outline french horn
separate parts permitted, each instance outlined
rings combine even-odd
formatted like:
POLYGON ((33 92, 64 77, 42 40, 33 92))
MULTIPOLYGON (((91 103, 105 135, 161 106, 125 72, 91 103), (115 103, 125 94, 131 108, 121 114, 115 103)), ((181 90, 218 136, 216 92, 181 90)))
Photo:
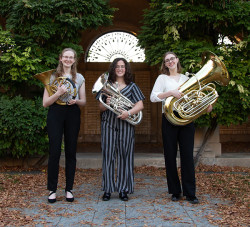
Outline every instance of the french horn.
MULTIPOLYGON (((99 101, 108 109, 115 113, 116 115, 120 115, 123 111, 128 111, 133 108, 134 104, 128 98, 121 94, 119 89, 112 85, 108 80, 109 75, 108 73, 104 73, 98 78, 93 87, 92 92, 94 94, 99 93, 97 92, 101 91, 100 98, 99 96, 99 101), (111 98, 110 105, 106 104, 104 100, 103 99, 104 96, 108 97, 109 95, 111 98)), ((128 116, 127 120, 126 118, 125 120, 129 123, 133 125, 137 125, 141 122, 142 118, 142 111, 141 111, 136 114, 128 116)))
POLYGON ((219 95, 217 93, 215 84, 211 82, 213 81, 222 86, 227 86, 230 79, 229 74, 223 62, 213 52, 207 51, 202 54, 202 62, 203 66, 200 70, 184 83, 180 87, 179 91, 185 95, 178 99, 172 96, 168 97, 165 101, 164 106, 164 112, 166 117, 169 122, 175 125, 185 125, 193 121, 202 115, 206 112, 209 105, 213 105, 217 100, 219 95))
POLYGON ((60 96, 56 102, 57 104, 62 105, 67 105, 68 101, 72 99, 75 99, 76 95, 76 87, 74 82, 70 79, 66 77, 58 77, 56 78, 50 83, 51 76, 54 72, 55 70, 53 69, 48 71, 47 71, 34 75, 35 78, 39 80, 44 84, 46 89, 48 92, 49 96, 53 95, 57 90, 59 85, 64 85, 67 89, 67 90, 64 94, 60 96))

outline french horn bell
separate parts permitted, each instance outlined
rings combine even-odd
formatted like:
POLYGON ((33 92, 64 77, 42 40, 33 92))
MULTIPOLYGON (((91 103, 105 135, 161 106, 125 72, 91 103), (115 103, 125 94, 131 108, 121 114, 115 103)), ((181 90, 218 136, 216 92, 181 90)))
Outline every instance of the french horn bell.
POLYGON ((67 90, 63 95, 61 95, 55 103, 59 104, 60 105, 67 105, 67 102, 70 100, 75 98, 76 96, 76 87, 74 82, 68 78, 66 77, 61 77, 55 78, 50 84, 50 80, 52 75, 55 71, 55 69, 51 69, 53 70, 50 70, 34 75, 35 78, 39 80, 43 83, 45 87, 48 92, 49 96, 53 95, 57 90, 59 85, 62 85, 66 86, 67 90))

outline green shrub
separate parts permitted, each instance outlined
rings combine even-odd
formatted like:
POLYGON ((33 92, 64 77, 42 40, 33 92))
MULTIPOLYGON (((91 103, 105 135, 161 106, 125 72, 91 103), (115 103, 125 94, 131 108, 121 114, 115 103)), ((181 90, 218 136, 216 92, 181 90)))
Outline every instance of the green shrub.
POLYGON ((37 154, 42 155, 48 152, 48 139, 46 127, 46 122, 47 110, 42 105, 42 101, 40 97, 34 100, 24 100, 21 96, 17 96, 12 99, 2 94, 0 97, 0 156, 7 156, 18 157, 16 158, 37 154))
POLYGON ((202 116, 195 121, 196 125, 201 127, 206 126, 211 126, 214 121, 218 124, 227 126, 240 124, 247 121, 250 111, 250 97, 249 86, 250 82, 249 71, 249 30, 250 26, 249 13, 249 1, 243 0, 225 1, 227 0, 184 0, 180 1, 172 0, 151 0, 148 8, 144 14, 141 30, 138 34, 139 44, 142 48, 145 48, 146 61, 153 66, 159 67, 162 61, 163 54, 168 51, 174 51, 178 56, 181 62, 183 68, 183 72, 197 73, 201 67, 201 54, 208 50, 214 52, 224 63, 230 75, 230 81, 229 85, 225 87, 216 85, 219 97, 211 113, 202 116))

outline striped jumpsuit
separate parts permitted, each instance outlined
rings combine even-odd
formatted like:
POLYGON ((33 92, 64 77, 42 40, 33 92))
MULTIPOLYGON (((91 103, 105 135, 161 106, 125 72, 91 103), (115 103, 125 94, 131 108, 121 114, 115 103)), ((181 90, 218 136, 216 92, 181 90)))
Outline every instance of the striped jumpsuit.
MULTIPOLYGON (((124 120, 117 118, 117 115, 108 109, 102 113, 101 118, 101 144, 103 161, 102 168, 102 190, 108 193, 111 193, 115 191, 122 192, 133 193, 134 183, 134 153, 135 133, 134 126, 124 120), (115 180, 115 171, 116 165, 117 163, 117 174, 115 180)), ((144 95, 139 88, 135 83, 131 82, 131 83, 121 90, 120 92, 134 103, 145 99, 144 95)), ((100 93, 96 95, 96 99, 99 99, 100 93)))

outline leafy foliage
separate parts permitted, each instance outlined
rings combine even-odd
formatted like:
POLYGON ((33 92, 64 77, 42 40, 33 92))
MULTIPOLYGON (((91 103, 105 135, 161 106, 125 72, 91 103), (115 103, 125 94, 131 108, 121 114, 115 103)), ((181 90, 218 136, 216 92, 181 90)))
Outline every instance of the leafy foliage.
POLYGON ((45 154, 48 150, 48 138, 46 128, 46 121, 47 109, 43 108, 41 98, 33 100, 24 100, 21 96, 17 96, 11 100, 8 96, 2 95, 0 99, 0 156, 9 155, 16 157, 23 157, 28 155, 39 154, 45 154))
POLYGON ((197 73, 202 66, 200 62, 201 53, 208 50, 213 52, 221 58, 225 64, 230 75, 231 81, 227 87, 217 86, 217 90, 220 96, 211 114, 202 116, 195 122, 200 126, 211 125, 212 118, 216 118, 218 123, 224 125, 237 124, 246 121, 249 113, 250 100, 249 99, 249 62, 247 58, 249 35, 249 17, 250 5, 248 1, 237 0, 233 1, 229 0, 178 0, 152 0, 150 4, 150 8, 145 11, 143 23, 140 34, 138 36, 141 47, 145 48, 146 60, 150 65, 158 65, 161 63, 163 54, 168 51, 174 51, 180 59, 185 72, 197 73), (230 42, 224 42, 227 38, 230 42))
POLYGON ((42 154, 47 151, 48 140, 44 129, 47 110, 43 108, 40 99, 36 99, 32 93, 27 90, 36 90, 36 85, 42 86, 42 83, 32 77, 37 73, 43 72, 56 67, 58 63, 58 56, 62 49, 69 47, 74 48, 79 55, 83 52, 80 42, 82 38, 82 31, 88 29, 95 29, 100 26, 109 25, 112 23, 114 8, 110 8, 107 0, 96 0, 94 1, 82 0, 0 0, 0 18, 4 18, 6 22, 6 31, 0 25, 0 80, 1 78, 0 92, 4 91, 5 95, 0 97, 0 155, 12 155, 16 157, 21 157, 30 154, 42 154))
POLYGON ((0 70, 2 82, 3 84, 7 83, 7 84, 12 82, 10 81, 23 82, 21 81, 26 81, 30 76, 30 74, 35 73, 35 71, 37 64, 41 61, 37 58, 32 58, 31 53, 31 47, 27 47, 23 50, 22 51, 20 46, 17 46, 9 31, 4 31, 0 28, 0 41, 2 52, 2 56, 0 56, 1 61, 3 64, 0 70))
POLYGON ((1 39, 0 49, 2 53, 0 59, 4 66, 1 69, 1 76, 4 85, 19 86, 19 82, 23 80, 31 81, 36 83, 32 76, 36 73, 45 71, 56 67, 58 63, 58 55, 63 48, 70 47, 76 50, 79 55, 83 52, 80 42, 81 38, 81 31, 88 29, 95 29, 99 26, 104 25, 109 25, 112 21, 112 15, 115 9, 108 6, 108 2, 104 0, 91 1, 83 0, 26 0, 22 1, 16 0, 4 0, 0 2, 0 15, 6 19, 6 25, 7 31, 0 30, 1 34, 7 39, 1 39), (10 44, 4 45, 11 38, 10 44), (8 31, 10 34, 3 34, 8 31), (14 80, 16 83, 12 84, 14 80))

